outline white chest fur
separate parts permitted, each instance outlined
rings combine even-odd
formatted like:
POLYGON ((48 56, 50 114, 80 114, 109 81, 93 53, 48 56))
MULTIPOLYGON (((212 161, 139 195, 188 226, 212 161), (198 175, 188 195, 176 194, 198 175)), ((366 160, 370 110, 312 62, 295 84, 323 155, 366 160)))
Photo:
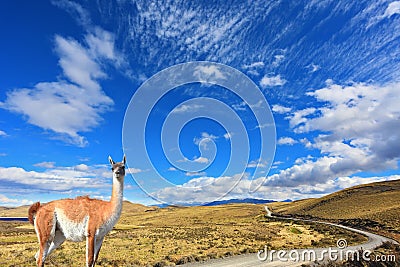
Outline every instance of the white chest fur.
POLYGON ((57 228, 59 228, 64 235, 66 239, 71 241, 78 242, 84 240, 87 234, 88 223, 89 221, 89 216, 85 216, 82 221, 74 221, 69 219, 61 209, 56 208, 55 211, 57 223, 57 228))
POLYGON ((100 236, 101 237, 105 236, 108 232, 110 232, 117 222, 121 214, 121 207, 118 207, 118 210, 114 213, 112 215, 108 220, 106 220, 104 224, 99 227, 96 232, 96 236, 100 236))

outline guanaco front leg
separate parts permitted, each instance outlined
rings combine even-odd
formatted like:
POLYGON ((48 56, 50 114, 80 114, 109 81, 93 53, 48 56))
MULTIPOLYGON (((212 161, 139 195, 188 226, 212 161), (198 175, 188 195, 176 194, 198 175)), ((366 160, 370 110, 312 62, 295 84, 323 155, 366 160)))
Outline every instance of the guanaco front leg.
POLYGON ((95 235, 91 233, 89 233, 87 237, 86 248, 86 263, 87 267, 94 267, 95 263, 95 259, 94 255, 95 249, 95 235))

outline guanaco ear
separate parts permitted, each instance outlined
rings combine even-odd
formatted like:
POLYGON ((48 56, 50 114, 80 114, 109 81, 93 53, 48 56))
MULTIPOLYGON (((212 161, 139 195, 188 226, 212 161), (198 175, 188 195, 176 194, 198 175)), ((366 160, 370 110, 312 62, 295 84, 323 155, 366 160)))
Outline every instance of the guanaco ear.
POLYGON ((124 153, 123 159, 123 163, 125 166, 126 162, 126 155, 124 153))
POLYGON ((108 159, 111 165, 114 165, 115 163, 111 157, 110 155, 108 158, 108 159))

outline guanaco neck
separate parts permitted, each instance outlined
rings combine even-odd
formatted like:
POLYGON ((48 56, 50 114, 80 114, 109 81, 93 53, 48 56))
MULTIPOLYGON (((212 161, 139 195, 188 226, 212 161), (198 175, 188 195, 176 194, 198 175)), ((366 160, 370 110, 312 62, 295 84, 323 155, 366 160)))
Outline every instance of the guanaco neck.
POLYGON ((110 202, 113 210, 113 213, 120 215, 122 209, 123 195, 123 189, 124 177, 117 178, 115 174, 113 174, 113 180, 112 193, 110 202))

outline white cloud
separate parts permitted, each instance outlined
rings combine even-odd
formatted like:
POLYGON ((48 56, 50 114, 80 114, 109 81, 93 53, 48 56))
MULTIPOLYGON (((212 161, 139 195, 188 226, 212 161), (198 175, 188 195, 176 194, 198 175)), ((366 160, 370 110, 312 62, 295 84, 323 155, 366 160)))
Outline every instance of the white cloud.
POLYGON ((80 165, 76 165, 74 168, 74 170, 81 172, 86 172, 90 170, 88 169, 90 169, 88 165, 84 164, 78 164, 80 165))
POLYGON ((0 167, 0 184, 13 184, 18 185, 18 188, 29 188, 30 191, 35 191, 39 192, 43 191, 53 191, 66 192, 72 190, 86 188, 106 188, 110 187, 109 183, 110 181, 111 173, 104 165, 94 166, 87 166, 85 167, 77 165, 81 167, 60 167, 49 169, 43 172, 29 171, 19 167, 0 167))
POLYGON ((50 169, 55 168, 55 162, 50 162, 44 161, 46 162, 42 162, 34 164, 34 166, 44 168, 50 169))
POLYGON ((333 172, 331 168, 335 166, 341 159, 334 157, 322 157, 314 161, 308 160, 299 164, 296 164, 289 168, 282 170, 278 173, 272 175, 268 177, 265 183, 266 185, 271 186, 296 187, 300 185, 314 185, 318 183, 323 183, 328 180, 333 179, 337 177, 351 174, 348 170, 344 171, 337 169, 333 172))
POLYGON ((226 140, 230 140, 232 138, 233 134, 234 133, 230 133, 228 132, 223 135, 223 136, 226 140))
POLYGON ((263 88, 271 87, 282 86, 287 82, 285 79, 281 78, 281 76, 280 75, 272 76, 266 75, 261 79, 260 84, 260 86, 263 88))
POLYGON ((185 157, 183 159, 176 161, 179 162, 193 162, 202 164, 206 164, 209 163, 209 159, 204 157, 200 157, 202 156, 198 157, 194 157, 193 160, 189 160, 189 159, 185 157))
POLYGON ((20 199, 10 198, 5 195, 1 194, 0 195, 0 206, 5 206, 10 207, 15 206, 28 205, 33 203, 33 201, 25 199, 20 199))
POLYGON ((280 139, 279 137, 277 144, 280 145, 293 145, 299 142, 297 142, 297 141, 290 137, 281 137, 280 139))
POLYGON ((312 148, 313 145, 312 144, 307 138, 304 138, 300 139, 300 142, 307 148, 312 148))
POLYGON ((88 33, 85 37, 85 40, 89 49, 89 52, 92 58, 99 60, 104 59, 108 60, 118 67, 120 67, 125 64, 125 60, 123 55, 115 48, 115 36, 111 33, 102 29, 99 27, 95 27, 93 31, 88 33))
MULTIPOLYGON (((289 116, 286 118, 290 120, 289 121, 290 127, 294 127, 302 124, 308 121, 308 116, 313 115, 315 115, 314 114, 316 110, 315 108, 308 108, 294 112, 289 116)), ((296 127, 295 132, 297 132, 298 131, 296 127)))
POLYGON ((325 156, 314 161, 306 160, 268 178, 268 185, 296 186, 302 184, 314 184, 338 177, 353 175, 360 172, 379 171, 397 168, 400 157, 400 125, 399 121, 400 111, 400 97, 398 93, 400 89, 400 83, 394 83, 382 86, 359 83, 346 86, 330 84, 325 88, 307 94, 326 104, 319 108, 310 108, 294 112, 293 116, 289 117, 291 127, 298 133, 305 133, 316 132, 316 137, 311 141, 307 139, 302 141, 307 147, 317 149, 325 156))
POLYGON ((1 130, 0 131, 0 136, 8 136, 7 133, 1 130))
POLYGON ((276 104, 272 106, 272 111, 279 114, 284 114, 289 112, 293 109, 289 107, 280 106, 282 105, 280 105, 276 104))
POLYGON ((204 172, 186 172, 185 175, 190 177, 191 176, 203 176, 207 174, 204 172))
POLYGON ((261 159, 257 159, 257 160, 250 161, 247 165, 246 167, 249 168, 263 168, 267 167, 267 163, 266 161, 261 159))
POLYGON ((186 203, 205 202, 209 202, 217 199, 226 194, 241 178, 241 176, 226 176, 217 178, 211 177, 201 177, 192 179, 186 183, 182 185, 171 187, 164 188, 152 194, 156 198, 162 201, 173 203, 186 203))
POLYGON ((172 113, 180 113, 191 112, 195 112, 200 110, 204 108, 204 106, 202 105, 195 104, 189 105, 183 104, 178 106, 172 110, 172 113))
POLYGON ((174 167, 170 167, 169 166, 168 171, 176 171, 178 170, 174 167))
POLYGON ((218 67, 214 65, 209 65, 211 66, 200 66, 196 67, 194 72, 193 74, 198 80, 202 82, 213 83, 218 83, 218 80, 226 80, 226 76, 222 73, 218 67))
POLYGON ((55 36, 55 49, 59 57, 59 64, 66 79, 54 82, 42 82, 37 84, 32 88, 15 89, 7 93, 7 98, 1 107, 13 112, 24 115, 29 123, 40 127, 46 130, 50 130, 56 133, 58 139, 80 146, 86 146, 87 140, 79 133, 89 131, 98 126, 102 119, 100 115, 113 105, 112 99, 105 95, 100 86, 99 80, 108 77, 101 68, 104 61, 113 62, 116 66, 122 63, 120 58, 115 50, 113 35, 97 27, 93 32, 86 34, 86 44, 82 45, 78 41, 59 36, 55 36))
POLYGON ((193 161, 198 163, 207 164, 209 161, 209 159, 204 157, 197 157, 199 158, 195 158, 193 161))
POLYGON ((247 71, 248 74, 252 74, 253 75, 258 76, 260 75, 259 70, 263 68, 264 68, 265 65, 264 62, 260 61, 258 62, 254 62, 250 64, 247 65, 243 65, 243 69, 247 71))
POLYGON ((141 169, 137 168, 128 168, 125 170, 129 173, 133 174, 145 172, 146 170, 141 169))
POLYGON ((243 65, 243 68, 246 69, 250 69, 263 68, 265 66, 264 62, 260 61, 258 62, 254 62, 250 64, 246 65, 243 65))
POLYGON ((384 17, 388 17, 389 19, 392 15, 396 14, 400 14, 400 1, 396 1, 389 3, 389 4, 383 16, 384 17))
POLYGON ((279 66, 284 59, 286 57, 283 55, 275 55, 274 57, 274 61, 272 62, 272 66, 276 67, 279 66))
POLYGON ((207 150, 209 149, 209 145, 210 143, 215 141, 218 137, 214 135, 210 134, 206 132, 203 132, 202 131, 200 139, 199 137, 195 137, 193 141, 194 143, 195 144, 201 146, 202 149, 207 150))

